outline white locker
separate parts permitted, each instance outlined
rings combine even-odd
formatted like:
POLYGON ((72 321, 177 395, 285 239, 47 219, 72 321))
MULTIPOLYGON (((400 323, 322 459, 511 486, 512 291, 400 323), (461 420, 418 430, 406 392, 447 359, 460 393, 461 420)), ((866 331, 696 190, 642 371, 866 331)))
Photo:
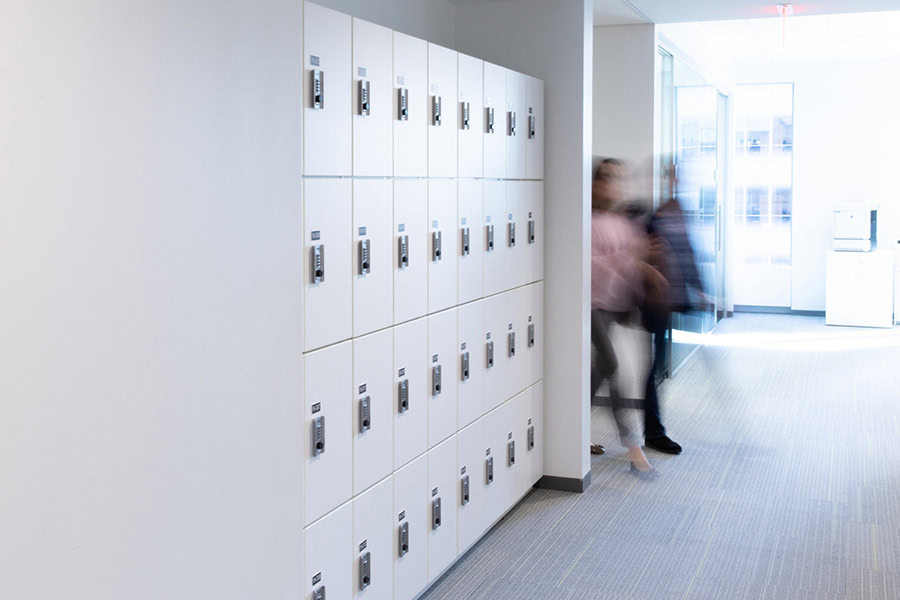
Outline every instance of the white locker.
POLYGON ((426 239, 428 231, 428 188, 426 180, 398 180, 393 182, 394 192, 393 216, 394 220, 393 263, 394 323, 397 324, 426 315, 428 306, 428 243, 426 239))
POLYGON ((484 491, 485 481, 485 447, 483 433, 483 420, 478 420, 459 432, 457 436, 457 475, 458 479, 457 524, 458 537, 457 544, 457 554, 462 556, 480 537, 486 528, 484 491))
POLYGON ((483 339, 484 323, 483 302, 479 300, 457 307, 457 337, 459 360, 458 395, 458 427, 463 428, 481 417, 484 411, 483 400, 484 347, 483 339))
POLYGON ((348 76, 351 69, 351 16, 305 1, 303 25, 305 106, 302 131, 303 139, 304 175, 347 176, 351 174, 351 146, 352 136, 351 113, 351 80, 348 76))
POLYGON ((528 422, 531 418, 532 404, 532 395, 530 387, 510 400, 512 420, 510 425, 512 436, 508 441, 508 458, 507 465, 510 470, 513 483, 510 491, 509 506, 513 505, 531 489, 529 481, 531 474, 530 454, 528 450, 528 422))
POLYGON ((451 309, 428 317, 428 346, 427 359, 428 387, 426 391, 428 398, 428 447, 432 448, 457 432, 458 402, 457 403, 458 358, 456 337, 457 333, 457 309, 451 309))
POLYGON ((351 342, 346 342, 304 355, 304 403, 305 415, 303 433, 305 458, 305 523, 309 524, 350 499, 352 492, 352 478, 348 476, 352 468, 351 406, 352 396, 351 382, 352 354, 351 342))
POLYGON ((353 214, 352 233, 354 242, 352 251, 353 269, 353 336, 359 336, 388 327, 393 323, 393 272, 392 231, 393 227, 392 210, 392 185, 390 180, 353 180, 353 214))
POLYGON ((496 295, 484 299, 482 303, 484 315, 483 337, 482 346, 485 354, 483 380, 483 405, 485 413, 490 412, 507 400, 507 366, 509 362, 506 349, 507 339, 507 316, 504 295, 496 295))
POLYGON ((393 332, 387 329, 353 340, 353 374, 352 419, 351 423, 353 434, 353 494, 359 494, 393 472, 394 455, 393 446, 394 403, 393 384, 393 332))
POLYGON ((335 179, 305 179, 304 184, 304 238, 305 242, 304 279, 304 330, 305 352, 352 337, 352 326, 351 232, 348 226, 352 221, 352 188, 349 180, 335 179))
POLYGON ((430 112, 430 98, 427 91, 427 76, 428 68, 427 51, 428 47, 425 41, 394 31, 393 36, 393 103, 394 107, 393 122, 393 169, 395 177, 427 177, 428 123, 430 112))
POLYGON ((458 185, 458 219, 459 225, 458 238, 458 280, 457 303, 462 304, 484 297, 483 279, 484 275, 484 241, 483 180, 459 180, 458 185))
POLYGON ((511 398, 526 389, 530 384, 531 357, 529 353, 527 320, 531 313, 532 294, 529 287, 523 286, 509 291, 499 296, 503 313, 507 319, 506 340, 505 349, 507 357, 505 378, 507 385, 505 392, 506 398, 511 398))
POLYGON ((484 141, 483 145, 484 161, 484 178, 506 178, 507 96, 507 77, 505 68, 486 62, 483 64, 484 124, 484 141))
POLYGON ((392 100, 393 62, 393 35, 391 29, 353 18, 352 79, 353 176, 391 176, 393 172, 392 151, 392 120, 394 104, 392 100))
POLYGON ((527 440, 528 464, 530 468, 529 484, 534 486, 543 476, 544 458, 544 410, 543 381, 541 380, 531 388, 531 397, 532 407, 529 426, 530 433, 526 433, 527 440))
POLYGON ((486 180, 483 185, 484 193, 483 206, 484 222, 482 239, 484 251, 483 260, 483 279, 484 295, 489 296, 507 289, 509 265, 508 261, 509 253, 507 245, 507 223, 506 202, 507 182, 486 180))
POLYGON ((457 115, 458 147, 458 177, 481 178, 484 172, 483 158, 484 132, 484 61, 462 54, 458 54, 458 90, 459 102, 455 108, 457 115))
POLYGON ((457 439, 455 435, 428 452, 428 483, 427 488, 429 512, 428 531, 428 582, 433 581, 454 562, 457 556, 457 475, 457 439))
POLYGON ((453 180, 428 180, 428 187, 428 312, 432 313, 457 305, 457 289, 458 239, 456 226, 457 220, 457 182, 453 180))
POLYGON ((316 600, 320 598, 350 598, 353 594, 352 587, 353 577, 351 573, 353 562, 352 542, 353 534, 352 504, 348 502, 330 514, 307 528, 304 533, 305 557, 305 565, 304 600, 316 600))
POLYGON ((543 181, 530 181, 524 183, 526 190, 527 209, 523 216, 526 220, 523 224, 522 240, 525 253, 526 274, 525 281, 529 283, 543 279, 544 251, 544 186, 543 181))
POLYGON ((528 123, 526 107, 527 97, 527 76, 514 71, 506 70, 507 80, 507 109, 505 115, 506 151, 506 177, 510 179, 524 179, 527 174, 526 146, 528 123))
POLYGON ((457 165, 457 150, 458 136, 456 122, 458 88, 457 81, 457 52, 429 42, 428 49, 428 177, 456 177, 458 172, 457 165))
POLYGON ((525 137, 527 168, 526 179, 542 180, 544 176, 544 81, 533 77, 527 77, 527 120, 523 129, 525 137))
POLYGON ((524 347, 528 362, 528 385, 534 384, 543 378, 544 344, 544 281, 540 281, 528 286, 530 299, 528 316, 526 320, 524 347))
POLYGON ((506 245, 508 269, 507 274, 507 288, 513 288, 526 284, 528 269, 527 261, 530 255, 528 251, 529 241, 528 221, 527 217, 529 201, 528 196, 530 191, 529 182, 521 181, 507 181, 506 208, 506 219, 504 239, 506 245))
POLYGON ((393 499, 393 481, 389 477, 354 499, 353 504, 353 536, 351 549, 355 554, 355 561, 352 566, 353 574, 353 598, 359 600, 393 600, 393 564, 394 560, 393 529, 394 520, 393 499))
POLYGON ((428 378, 428 320, 423 318, 393 328, 394 383, 393 388, 394 410, 394 470, 399 468, 425 452, 428 446, 428 405, 431 397, 427 392, 428 378))
POLYGON ((489 529, 508 509, 508 500, 511 495, 510 488, 512 484, 507 466, 507 448, 508 434, 511 430, 511 418, 508 401, 483 417, 483 445, 485 446, 484 457, 485 464, 484 469, 485 480, 483 514, 485 530, 489 529))
POLYGON ((394 581, 394 600, 411 600, 419 595, 428 583, 428 534, 430 512, 429 508, 430 496, 428 488, 428 455, 424 455, 394 473, 393 478, 394 492, 393 531, 394 581))

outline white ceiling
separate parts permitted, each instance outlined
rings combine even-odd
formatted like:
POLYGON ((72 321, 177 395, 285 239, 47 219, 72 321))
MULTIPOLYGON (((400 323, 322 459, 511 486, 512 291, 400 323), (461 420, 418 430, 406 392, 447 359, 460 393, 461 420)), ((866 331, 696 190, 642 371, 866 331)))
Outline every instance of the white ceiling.
MULTIPOLYGON (((635 9, 657 24, 671 23, 765 18, 777 16, 776 4, 791 0, 627 0, 635 9)), ((834 14, 900 10, 900 0, 799 0, 792 2, 795 17, 834 14)))
POLYGON ((593 0, 593 20, 594 26, 607 26, 616 25, 639 24, 648 23, 647 19, 640 15, 625 2, 622 0, 593 0))

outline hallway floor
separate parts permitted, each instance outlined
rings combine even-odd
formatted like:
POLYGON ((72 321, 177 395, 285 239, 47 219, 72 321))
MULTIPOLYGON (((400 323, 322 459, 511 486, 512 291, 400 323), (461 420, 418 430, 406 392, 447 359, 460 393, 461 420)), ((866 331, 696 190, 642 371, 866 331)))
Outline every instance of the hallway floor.
POLYGON ((606 445, 608 454, 592 458, 592 485, 583 495, 536 489, 425 595, 428 600, 525 599, 561 600, 814 599, 895 600, 900 598, 900 331, 825 327, 823 318, 771 315, 741 314, 725 320, 661 391, 665 423, 671 436, 686 448, 680 457, 647 452, 662 476, 655 482, 638 481, 630 472, 607 409, 593 408, 593 439, 606 445))

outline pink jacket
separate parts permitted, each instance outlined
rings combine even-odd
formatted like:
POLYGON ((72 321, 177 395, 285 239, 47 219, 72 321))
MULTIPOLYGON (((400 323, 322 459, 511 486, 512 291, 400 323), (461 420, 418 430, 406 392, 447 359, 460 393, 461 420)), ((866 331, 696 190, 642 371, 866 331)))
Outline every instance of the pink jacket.
POLYGON ((605 213, 593 211, 592 216, 592 252, 591 271, 592 309, 600 309, 616 312, 630 311, 641 303, 644 293, 643 277, 640 265, 643 260, 642 254, 645 244, 643 232, 624 216, 612 213, 605 213))

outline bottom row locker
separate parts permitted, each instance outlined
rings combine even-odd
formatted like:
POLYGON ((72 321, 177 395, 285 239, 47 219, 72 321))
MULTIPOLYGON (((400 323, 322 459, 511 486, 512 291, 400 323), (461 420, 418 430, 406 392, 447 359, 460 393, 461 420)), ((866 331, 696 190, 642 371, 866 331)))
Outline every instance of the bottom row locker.
POLYGON ((352 564, 351 541, 353 534, 352 504, 348 502, 306 529, 305 534, 305 557, 306 575, 304 600, 322 600, 326 598, 351 598, 353 594, 352 587, 353 579, 351 573, 352 564))
POLYGON ((391 478, 387 478, 355 499, 353 503, 353 532, 352 549, 356 558, 352 565, 354 598, 372 600, 391 600, 393 596, 393 550, 392 540, 393 484, 391 478))
POLYGON ((393 538, 394 574, 394 600, 412 600, 424 589, 428 582, 428 559, 427 530, 428 514, 427 501, 429 497, 427 488, 428 478, 428 470, 427 455, 423 455, 394 473, 393 538))
POLYGON ((428 544, 428 582, 435 581, 457 558, 457 495, 456 489, 457 437, 453 436, 428 452, 428 487, 429 501, 428 544))
POLYGON ((486 526, 486 499, 485 495, 486 459, 483 433, 484 419, 479 419, 458 433, 457 438, 458 449, 457 454, 458 497, 457 532, 457 552, 460 556, 471 547, 483 534, 486 526))

